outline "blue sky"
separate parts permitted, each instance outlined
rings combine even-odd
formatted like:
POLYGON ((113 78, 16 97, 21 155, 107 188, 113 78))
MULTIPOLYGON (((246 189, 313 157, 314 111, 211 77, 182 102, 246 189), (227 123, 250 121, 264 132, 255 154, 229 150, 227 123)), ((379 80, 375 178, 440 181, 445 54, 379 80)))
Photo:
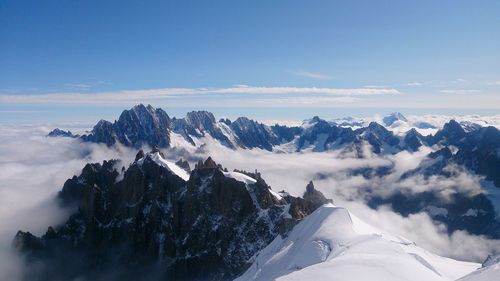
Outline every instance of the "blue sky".
POLYGON ((149 103, 180 113, 189 109, 212 108, 223 112, 225 107, 234 114, 261 111, 272 112, 272 107, 291 116, 296 112, 310 112, 340 109, 346 113, 366 108, 374 111, 405 110, 440 113, 449 111, 468 113, 472 112, 493 114, 500 112, 500 1, 176 1, 42 1, 0 0, 0 119, 11 120, 28 116, 35 118, 59 118, 58 111, 72 112, 75 119, 102 112, 110 115, 138 102, 149 103))

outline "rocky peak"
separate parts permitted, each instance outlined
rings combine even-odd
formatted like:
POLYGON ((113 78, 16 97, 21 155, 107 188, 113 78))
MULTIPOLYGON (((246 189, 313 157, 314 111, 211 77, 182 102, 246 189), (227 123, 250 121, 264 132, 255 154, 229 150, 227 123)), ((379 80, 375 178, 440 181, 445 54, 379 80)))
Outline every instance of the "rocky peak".
POLYGON ((438 142, 446 144, 450 144, 457 145, 466 134, 465 130, 463 129, 459 123, 454 120, 450 120, 448 123, 444 124, 443 128, 436 133, 433 138, 434 142, 435 143, 439 143, 438 142))
MULTIPOLYGON (((111 269, 121 274, 108 280, 123 280, 123 276, 137 281, 146 273, 150 276, 159 276, 155 280, 232 280, 246 269, 251 258, 280 234, 284 235, 302 218, 308 215, 325 200, 321 193, 312 187, 308 187, 303 198, 287 195, 283 197, 275 194, 263 180, 256 180, 242 173, 225 171, 210 157, 200 162, 188 181, 184 181, 169 170, 148 160, 130 165, 119 182, 115 180, 118 175, 113 161, 107 161, 102 164, 88 164, 80 176, 69 179, 62 192, 77 193, 78 209, 65 224, 48 229, 47 234, 39 238, 27 232, 19 232, 13 241, 17 250, 29 256, 32 262, 46 262, 51 265, 32 272, 31 280, 46 280, 38 276, 49 276, 54 280, 72 280, 78 277, 100 276, 111 269)), ((260 174, 256 170, 255 177, 260 178, 260 174)))
POLYGON ((314 116, 310 121, 309 123, 317 123, 325 120, 322 119, 318 116, 314 116))
POLYGON ((367 128, 369 130, 372 132, 376 133, 385 133, 389 131, 383 126, 376 122, 372 121, 373 122, 370 122, 367 128))
POLYGON ((448 123, 444 124, 443 129, 443 131, 448 131, 446 132, 454 133, 462 135, 466 133, 465 132, 460 124, 456 121, 452 119, 448 123))
POLYGON ((55 128, 55 129, 48 133, 47 136, 50 137, 69 137, 71 138, 78 137, 78 135, 75 135, 70 131, 69 130, 65 131, 59 128, 55 128))
POLYGON ((424 141, 425 137, 420 134, 415 128, 412 128, 405 134, 404 141, 408 149, 412 151, 417 151, 424 143, 424 141))
POLYGON ((175 163, 175 164, 183 169, 187 172, 189 173, 191 172, 191 168, 188 162, 185 160, 181 158, 176 162, 175 163))
POLYGON ((304 199, 307 203, 309 205, 308 208, 312 209, 316 209, 322 205, 328 203, 333 203, 332 199, 327 199, 320 191, 316 190, 312 181, 311 181, 306 185, 306 190, 303 196, 304 199))
POLYGON ((135 158, 134 162, 136 162, 141 159, 145 157, 145 154, 143 150, 141 148, 136 155, 135 158))
POLYGON ((195 167, 195 169, 218 169, 219 167, 219 165, 209 156, 204 162, 201 160, 200 159, 198 163, 195 167))
POLYGON ((306 189, 306 193, 310 193, 315 191, 315 188, 312 180, 307 184, 306 189))

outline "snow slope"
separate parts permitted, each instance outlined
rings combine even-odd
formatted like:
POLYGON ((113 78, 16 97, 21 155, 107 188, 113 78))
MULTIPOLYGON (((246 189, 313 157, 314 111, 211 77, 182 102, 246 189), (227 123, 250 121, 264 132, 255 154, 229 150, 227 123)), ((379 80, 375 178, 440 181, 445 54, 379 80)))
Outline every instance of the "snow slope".
POLYGON ((365 223, 350 213, 345 209, 329 204, 321 207, 294 228, 286 238, 277 237, 274 241, 259 253, 251 267, 240 277, 236 281, 248 280, 365 280, 398 281, 402 280, 429 281, 455 280, 470 273, 481 266, 480 264, 458 261, 435 255, 417 246, 412 242, 404 238, 387 234, 365 223))
MULTIPOLYGON (((161 166, 166 168, 181 178, 185 181, 188 181, 190 176, 189 173, 185 171, 185 170, 178 166, 174 163, 164 159, 160 154, 159 152, 154 152, 156 153, 152 153, 149 157, 156 163, 161 166)), ((146 156, 141 159, 140 158, 137 163, 142 164, 146 156)))
POLYGON ((483 264, 482 268, 458 280, 460 281, 481 281, 500 280, 500 254, 495 256, 489 256, 483 264))

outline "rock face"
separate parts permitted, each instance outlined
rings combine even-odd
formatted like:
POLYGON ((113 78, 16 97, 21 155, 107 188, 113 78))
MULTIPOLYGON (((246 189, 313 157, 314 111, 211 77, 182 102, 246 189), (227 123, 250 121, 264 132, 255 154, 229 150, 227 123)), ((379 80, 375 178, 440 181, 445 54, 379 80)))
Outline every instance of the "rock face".
MULTIPOLYGON (((21 230, 14 239, 14 245, 25 257, 34 270, 27 273, 24 280, 72 280, 78 278, 113 280, 230 280, 242 273, 252 261, 251 257, 267 245, 278 235, 284 235, 301 219, 323 204, 331 201, 327 199, 309 183, 303 198, 279 195, 270 188, 258 173, 227 172, 210 158, 197 164, 187 182, 178 176, 174 167, 158 165, 157 153, 138 153, 136 160, 128 169, 120 173, 120 162, 116 160, 106 161, 101 164, 87 164, 81 174, 66 181, 59 197, 64 204, 77 204, 78 209, 65 224, 54 228, 50 227, 45 235, 39 238, 21 230)), ((160 159, 163 163, 168 160, 160 159)))
POLYGON ((167 113, 160 108, 154 109, 151 105, 145 106, 140 104, 129 110, 123 111, 118 120, 113 123, 103 120, 99 121, 94 127, 90 134, 82 136, 82 140, 91 142, 104 143, 108 145, 112 145, 118 142, 124 145, 132 147, 140 147, 143 145, 147 145, 151 146, 155 144, 161 147, 166 147, 170 144, 169 129, 171 121, 167 113))

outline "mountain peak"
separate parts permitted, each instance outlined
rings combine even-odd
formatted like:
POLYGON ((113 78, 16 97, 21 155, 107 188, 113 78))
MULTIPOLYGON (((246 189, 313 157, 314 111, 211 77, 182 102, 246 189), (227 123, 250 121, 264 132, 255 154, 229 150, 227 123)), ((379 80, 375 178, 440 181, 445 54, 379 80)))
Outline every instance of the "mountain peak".
POLYGON ((65 131, 59 128, 56 128, 47 134, 48 137, 69 137, 71 138, 78 137, 78 135, 74 135, 70 130, 65 131))
POLYGON ((315 188, 312 180, 310 181, 309 182, 306 187, 306 192, 311 192, 315 191, 315 188))
POLYGON ((465 132, 460 124, 455 120, 453 119, 448 122, 444 124, 443 129, 443 130, 452 131, 463 131, 465 134, 465 132))
POLYGON ((201 160, 200 159, 196 165, 195 164, 195 169, 215 169, 219 168, 219 165, 209 156, 204 162, 201 160))
POLYGON ((383 121, 385 125, 390 126, 397 121, 402 121, 406 122, 408 121, 404 115, 399 112, 394 112, 389 115, 383 118, 383 121))
POLYGON ((434 136, 434 142, 438 142, 445 141, 451 144, 455 145, 459 143, 460 141, 466 134, 465 130, 462 127, 458 122, 452 119, 448 122, 444 124, 443 128, 437 132, 434 136))

